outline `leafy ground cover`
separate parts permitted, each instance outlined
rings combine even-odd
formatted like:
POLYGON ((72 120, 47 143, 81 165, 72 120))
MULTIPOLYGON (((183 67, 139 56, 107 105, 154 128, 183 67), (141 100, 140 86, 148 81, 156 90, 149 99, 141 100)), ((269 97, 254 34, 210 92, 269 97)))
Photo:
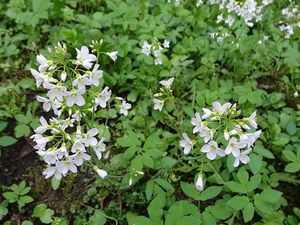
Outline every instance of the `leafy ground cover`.
POLYGON ((16 224, 76 224, 185 225, 241 224, 296 225, 300 223, 299 172, 300 168, 299 113, 299 71, 300 6, 298 1, 246 0, 171 1, 161 0, 146 1, 88 0, 6 0, 0 2, 0 176, 0 224, 16 224))

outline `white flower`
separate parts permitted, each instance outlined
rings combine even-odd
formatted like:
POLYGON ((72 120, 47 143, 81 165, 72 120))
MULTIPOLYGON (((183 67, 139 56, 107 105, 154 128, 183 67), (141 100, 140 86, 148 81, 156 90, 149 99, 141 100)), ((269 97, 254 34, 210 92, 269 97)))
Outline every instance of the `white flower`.
POLYGON ((107 175, 107 172, 104 170, 100 169, 96 167, 94 167, 95 172, 96 171, 100 178, 104 179, 107 175))
POLYGON ((196 7, 198 7, 202 5, 203 4, 203 0, 197 0, 196 7))
MULTIPOLYGON (((51 164, 55 164, 58 159, 57 156, 58 155, 54 152, 44 152, 43 157, 44 162, 50 165, 51 164)), ((40 151, 39 154, 40 155, 42 155, 40 151)))
POLYGON ((120 110, 120 114, 122 114, 126 116, 128 115, 128 109, 132 108, 131 107, 131 104, 126 102, 125 100, 122 100, 122 104, 120 110))
POLYGON ((223 19, 223 14, 221 14, 217 16, 217 23, 221 23, 219 22, 223 21, 224 17, 223 19))
POLYGON ((253 128, 257 129, 256 116, 256 112, 257 111, 253 112, 249 118, 247 118, 247 120, 253 128))
POLYGON ((87 69, 90 69, 92 66, 92 62, 96 61, 96 56, 92 54, 89 54, 89 50, 86 46, 82 46, 80 50, 79 51, 76 47, 77 55, 77 59, 75 63, 77 65, 81 65, 87 69))
POLYGON ((68 161, 60 161, 56 162, 56 167, 59 172, 64 176, 66 175, 68 171, 70 171, 74 173, 77 173, 77 168, 75 164, 71 161, 67 160, 68 161))
POLYGON ((100 160, 102 157, 102 152, 104 152, 106 147, 106 145, 104 143, 105 139, 102 137, 101 139, 94 148, 94 150, 96 154, 98 159, 100 160))
POLYGON ((235 21, 235 18, 232 16, 230 15, 225 19, 225 23, 229 25, 230 26, 232 26, 235 21))
POLYGON ((227 110, 231 107, 232 104, 230 103, 226 103, 222 105, 221 106, 220 102, 216 102, 218 101, 212 103, 213 109, 213 111, 221 115, 225 114, 225 115, 227 114, 227 110))
POLYGON ((79 89, 85 90, 85 89, 87 85, 91 85, 90 79, 89 79, 88 75, 84 74, 85 75, 78 75, 76 79, 74 80, 73 80, 72 84, 73 86, 77 86, 78 90, 79 89))
POLYGON ((299 95, 298 91, 296 91, 293 95, 294 97, 298 97, 299 95))
POLYGON ((95 146, 97 143, 97 139, 93 136, 96 136, 98 134, 98 130, 97 128, 93 128, 86 133, 88 134, 83 135, 83 137, 82 141, 85 145, 87 147, 91 146, 95 146))
POLYGON ((62 176, 62 175, 58 170, 56 166, 48 166, 43 172, 42 174, 46 177, 44 178, 47 179, 53 176, 54 174, 54 177, 58 180, 60 180, 62 176))
POLYGON ((209 127, 204 126, 204 128, 203 126, 199 134, 200 137, 204 138, 204 142, 207 143, 208 141, 213 139, 213 130, 208 128, 209 127))
POLYGON ((49 70, 51 70, 55 68, 49 65, 51 62, 46 59, 42 54, 39 55, 37 55, 36 60, 37 58, 37 62, 41 65, 39 65, 39 71, 41 72, 46 71, 49 67, 49 70))
POLYGON ((156 65, 162 65, 162 59, 160 58, 155 58, 154 63, 156 65))
POLYGON ((49 125, 48 124, 44 117, 42 117, 44 116, 40 117, 40 120, 41 126, 37 127, 35 130, 35 132, 41 134, 45 132, 48 128, 49 125))
POLYGON ((166 40, 164 40, 163 47, 165 48, 169 48, 170 41, 166 40))
POLYGON ((74 89, 73 91, 67 93, 66 99, 66 103, 68 107, 72 107, 75 104, 79 106, 83 106, 85 104, 85 100, 83 96, 81 95, 84 93, 84 89, 77 89, 79 90, 74 89))
POLYGON ((198 191, 202 191, 204 188, 203 182, 203 178, 202 174, 198 174, 198 176, 195 186, 198 191))
POLYGON ((118 51, 114 51, 112 52, 105 53, 112 59, 110 60, 116 61, 117 57, 118 51))
POLYGON ((251 149, 248 149, 242 152, 238 151, 235 157, 235 159, 233 165, 234 167, 238 167, 240 162, 244 163, 242 164, 247 164, 250 160, 250 159, 248 155, 251 151, 251 149))
POLYGON ((189 153, 193 148, 193 143, 190 139, 186 133, 183 133, 182 135, 184 139, 182 140, 180 140, 180 145, 183 149, 184 147, 184 154, 189 154, 189 153))
POLYGON ((225 156, 225 152, 221 149, 218 146, 217 142, 213 141, 210 141, 209 143, 205 145, 201 148, 201 152, 206 153, 207 158, 211 160, 214 160, 217 156, 217 155, 222 157, 225 156))
POLYGON ((80 151, 77 152, 77 153, 71 156, 70 157, 70 158, 74 163, 76 166, 80 166, 82 165, 84 161, 89 161, 91 158, 92 157, 84 152, 80 151))
POLYGON ((51 99, 55 99, 55 98, 59 101, 61 102, 62 101, 64 96, 65 96, 67 92, 67 88, 65 86, 61 85, 59 85, 47 84, 47 88, 50 89, 47 94, 47 96, 51 99))
POLYGON ((203 110, 204 114, 202 117, 202 119, 206 119, 210 117, 212 113, 212 111, 206 108, 201 109, 203 110))
POLYGON ((261 133, 261 130, 259 130, 253 133, 249 133, 243 134, 240 136, 240 141, 246 143, 248 148, 252 147, 257 139, 258 139, 261 133))
POLYGON ((57 80, 51 77, 49 77, 43 72, 39 72, 33 69, 30 69, 31 73, 34 77, 36 81, 36 86, 39 87, 42 83, 45 88, 45 85, 50 83, 52 82, 56 82, 57 80))
POLYGON ((174 80, 173 76, 172 78, 171 78, 167 80, 163 80, 159 82, 162 86, 166 87, 170 87, 174 80))
POLYGON ((153 100, 154 106, 154 110, 157 110, 162 111, 163 105, 164 107, 164 102, 158 99, 154 98, 153 100))
POLYGON ((144 41, 141 52, 146 55, 149 56, 151 52, 151 45, 146 41, 144 41))
POLYGON ((195 118, 192 118, 191 120, 191 124, 195 126, 193 130, 193 134, 199 132, 203 129, 204 124, 203 123, 199 112, 196 112, 195 114, 195 118))
POLYGON ((65 81, 67 77, 67 73, 66 72, 62 72, 61 75, 61 81, 65 81))
POLYGON ((86 151, 85 148, 84 144, 83 144, 81 139, 76 139, 73 145, 72 144, 71 152, 76 153, 78 151, 84 152, 86 151))
POLYGON ((227 154, 227 155, 231 153, 234 155, 236 155, 240 150, 242 148, 246 147, 247 144, 243 142, 238 142, 236 138, 234 137, 232 137, 229 142, 228 145, 225 150, 225 154, 227 154))
POLYGON ((94 108, 96 109, 98 105, 102 108, 105 108, 107 103, 111 97, 111 92, 110 92, 108 87, 105 87, 102 91, 98 96, 98 97, 95 98, 95 103, 94 108))
POLYGON ((99 84, 99 79, 103 76, 103 72, 102 70, 98 70, 99 66, 99 64, 95 64, 94 68, 93 68, 92 72, 88 73, 89 77, 89 81, 91 85, 92 83, 94 86, 98 86, 99 84))

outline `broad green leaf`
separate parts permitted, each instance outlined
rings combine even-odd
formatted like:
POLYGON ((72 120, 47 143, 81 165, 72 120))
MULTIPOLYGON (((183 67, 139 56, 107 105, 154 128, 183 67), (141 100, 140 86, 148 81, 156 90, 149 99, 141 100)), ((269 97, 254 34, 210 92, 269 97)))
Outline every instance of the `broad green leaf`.
POLYGON ((180 181, 180 186, 183 192, 188 196, 196 200, 200 200, 201 197, 199 191, 198 192, 194 185, 182 181, 181 183, 180 181))
POLYGON ((15 144, 17 141, 18 140, 14 138, 9 136, 1 136, 0 139, 0 146, 5 147, 15 144))
POLYGON ((222 192, 222 187, 220 186, 211 186, 207 188, 206 188, 201 192, 200 197, 201 200, 204 201, 211 199, 215 197, 220 194, 221 190, 222 192))
POLYGON ((245 222, 247 222, 251 221, 254 215, 254 207, 252 203, 250 202, 248 202, 244 207, 242 213, 243 211, 243 217, 245 222))
POLYGON ((228 205, 232 208, 236 210, 240 210, 245 207, 248 202, 249 204, 249 201, 247 197, 243 196, 235 196, 231 198, 227 203, 227 205, 228 205))

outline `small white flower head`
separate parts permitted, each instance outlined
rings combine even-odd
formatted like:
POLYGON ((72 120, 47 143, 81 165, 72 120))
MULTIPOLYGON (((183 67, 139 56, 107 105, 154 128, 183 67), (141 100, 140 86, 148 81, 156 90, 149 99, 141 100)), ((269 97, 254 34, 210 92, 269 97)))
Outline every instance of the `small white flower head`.
POLYGON ((194 127, 195 126, 193 130, 193 134, 196 133, 201 132, 201 129, 202 131, 204 125, 199 112, 196 112, 195 114, 195 118, 193 118, 191 119, 191 123, 194 127))
POLYGON ((156 58, 155 59, 154 64, 157 65, 162 65, 163 63, 162 58, 158 57, 156 58))
POLYGON ((246 143, 248 148, 251 148, 254 144, 255 142, 259 137, 261 133, 261 130, 259 130, 253 133, 247 133, 240 135, 240 141, 246 143))
POLYGON ((199 173, 196 181, 195 186, 198 191, 202 191, 204 188, 203 179, 203 175, 199 173))
POLYGON ((108 87, 106 86, 102 91, 95 99, 95 103, 94 108, 96 109, 98 105, 102 108, 105 108, 107 104, 108 100, 109 101, 111 97, 111 92, 110 92, 108 87))
POLYGON ((61 180, 62 176, 62 175, 58 170, 56 166, 48 166, 43 172, 42 174, 46 177, 44 178, 47 179, 53 176, 58 180, 61 180))
POLYGON ((208 142, 210 143, 204 145, 203 147, 202 145, 201 152, 206 153, 206 155, 209 160, 213 160, 218 156, 222 157, 225 156, 225 152, 221 149, 219 147, 217 143, 218 142, 212 141, 208 142))
POLYGON ((299 96, 299 94, 297 90, 296 93, 295 91, 293 95, 295 98, 299 96))
POLYGON ((53 70, 55 68, 52 66, 51 65, 52 62, 48 60, 41 54, 40 55, 36 55, 38 56, 36 57, 37 61, 39 64, 39 71, 42 72, 43 72, 49 69, 49 70, 53 70))
POLYGON ((170 41, 166 40, 164 40, 163 47, 165 48, 169 48, 170 41))
POLYGON ((247 164, 250 160, 249 155, 248 157, 249 153, 251 153, 252 150, 251 149, 247 149, 247 150, 240 152, 240 151, 235 155, 235 159, 233 165, 234 167, 238 167, 241 161, 243 164, 247 164))
POLYGON ((40 122, 41 126, 37 127, 35 130, 36 133, 43 134, 46 130, 47 132, 47 130, 49 126, 45 118, 43 116, 41 117, 40 118, 40 122))
POLYGON ((149 56, 151 53, 151 49, 152 45, 151 45, 146 41, 144 41, 141 52, 147 56, 149 56))
POLYGON ((130 103, 128 103, 124 100, 122 100, 122 103, 120 109, 120 114, 122 114, 126 116, 128 115, 128 110, 132 107, 130 103))
POLYGON ((83 106, 85 104, 85 100, 83 96, 81 95, 85 92, 83 88, 76 90, 75 88, 73 91, 69 92, 68 93, 66 97, 66 103, 68 107, 72 107, 75 104, 79 106, 83 106))
POLYGON ((77 65, 82 65, 84 68, 89 69, 92 67, 92 62, 96 61, 97 59, 95 55, 89 53, 89 49, 85 46, 82 46, 80 50, 76 49, 77 53, 77 59, 75 63, 77 65))
POLYGON ((63 71, 61 74, 61 81, 65 81, 67 77, 67 73, 63 71))
POLYGON ((105 53, 112 59, 110 60, 116 61, 117 57, 118 51, 114 51, 112 52, 105 53))
POLYGON ((162 101, 156 98, 153 99, 154 106, 154 110, 157 110, 162 111, 162 109, 164 105, 164 101, 162 101))
POLYGON ((103 76, 103 72, 102 70, 98 70, 99 66, 99 64, 95 64, 95 65, 92 71, 88 73, 89 79, 89 84, 96 86, 99 86, 99 79, 103 76))
POLYGON ((159 82, 162 86, 166 87, 170 87, 173 82, 175 78, 173 77, 167 80, 163 80, 159 82))
POLYGON ((183 138, 184 139, 180 140, 180 145, 183 149, 184 147, 184 154, 189 154, 190 152, 193 148, 193 143, 186 133, 184 133, 182 134, 183 138))
POLYGON ((199 6, 203 5, 203 0, 197 0, 196 7, 200 7, 199 6))
POLYGON ((103 179, 107 176, 107 172, 104 170, 98 168, 98 167, 95 166, 93 167, 96 172, 99 176, 99 177, 103 179))
POLYGON ((232 153, 234 156, 237 155, 240 150, 241 149, 247 146, 247 144, 243 142, 238 142, 236 138, 234 137, 232 137, 229 142, 228 145, 225 150, 225 154, 227 154, 227 155, 232 153))
POLYGON ((203 128, 202 126, 201 132, 200 130, 199 136, 203 138, 205 143, 206 143, 213 139, 213 133, 214 135, 213 129, 207 128, 209 127, 204 126, 203 128))
POLYGON ((97 145, 94 146, 94 150, 96 154, 98 159, 101 160, 102 158, 102 154, 105 150, 106 149, 106 145, 104 143, 105 139, 103 136, 101 139, 97 144, 97 145))
POLYGON ((85 145, 87 147, 92 146, 96 146, 97 142, 97 139, 95 137, 98 133, 98 129, 96 128, 92 128, 92 129, 88 131, 84 136, 83 134, 83 139, 82 141, 85 145))

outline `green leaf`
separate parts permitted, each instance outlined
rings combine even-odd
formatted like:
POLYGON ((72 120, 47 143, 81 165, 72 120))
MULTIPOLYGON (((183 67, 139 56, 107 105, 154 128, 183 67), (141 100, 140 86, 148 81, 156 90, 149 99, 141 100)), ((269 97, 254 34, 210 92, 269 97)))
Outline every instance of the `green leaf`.
POLYGON ((0 204, 0 221, 3 219, 6 214, 7 216, 8 211, 7 207, 3 206, 5 205, 0 204))
POLYGON ((161 219, 163 215, 164 211, 163 208, 165 205, 165 194, 159 194, 152 200, 147 208, 148 213, 150 218, 152 222, 158 223, 161 219))
POLYGON ((292 151, 288 150, 285 150, 282 152, 286 159, 288 159, 290 161, 294 162, 296 160, 296 156, 292 151))
POLYGON ((300 169, 300 163, 296 162, 292 162, 294 163, 289 163, 287 166, 286 164, 285 171, 292 173, 298 172, 300 169))
POLYGON ((209 213, 205 211, 206 212, 202 213, 202 219, 203 225, 216 225, 216 221, 214 217, 209 213))
POLYGON ((139 146, 141 145, 141 141, 139 139, 138 135, 132 131, 130 131, 122 137, 117 139, 117 144, 118 144, 122 147, 139 146))
POLYGON ((270 189, 264 189, 261 194, 261 199, 262 199, 267 202, 272 203, 276 203, 280 198, 282 194, 283 193, 276 190, 270 189))
POLYGON ((31 202, 35 200, 31 197, 27 195, 25 196, 21 196, 18 201, 18 204, 21 206, 27 205, 26 204, 31 202))
POLYGON ((203 189, 205 190, 201 192, 200 197, 201 200, 204 201, 211 199, 215 197, 220 194, 221 190, 222 192, 222 187, 220 186, 210 186, 210 187, 203 189))
POLYGON ((142 155, 142 159, 144 166, 149 168, 153 168, 154 164, 154 162, 152 158, 146 153, 142 155))
POLYGON ((2 131, 7 127, 8 123, 9 122, 1 121, 0 122, 0 133, 2 131))
POLYGON ((186 182, 182 182, 184 181, 180 182, 180 186, 183 192, 188 196, 198 201, 201 198, 200 195, 199 191, 196 190, 195 186, 186 182))
POLYGON ((130 212, 126 214, 128 225, 154 225, 151 222, 149 218, 142 216, 138 216, 134 215, 130 212))
POLYGON ((248 222, 251 221, 254 215, 254 207, 252 203, 250 202, 248 202, 243 209, 242 213, 243 213, 244 222, 248 222))
POLYGON ((227 203, 227 205, 236 210, 240 210, 245 207, 248 202, 249 204, 249 201, 247 197, 243 196, 234 196, 234 197, 230 199, 227 203))
POLYGON ((247 188, 247 192, 250 192, 258 188, 261 182, 261 176, 262 175, 258 174, 253 176, 250 178, 250 180, 246 186, 247 188))
POLYGON ((170 194, 173 194, 175 190, 173 186, 167 181, 163 179, 159 178, 156 178, 155 181, 157 184, 161 186, 164 190, 170 194))
POLYGON ((245 190, 244 186, 237 182, 233 181, 228 181, 230 182, 226 182, 225 184, 232 192, 241 193, 247 193, 246 188, 245 190))
POLYGON ((31 221, 27 220, 25 221, 24 221, 20 224, 23 225, 33 225, 33 223, 31 221))
POLYGON ((274 159, 274 157, 273 153, 266 149, 262 146, 255 146, 254 148, 254 152, 260 155, 270 159, 274 159))
POLYGON ((19 194, 22 195, 24 195, 28 193, 29 191, 30 193, 31 187, 26 187, 22 190, 21 191, 19 194))
POLYGON ((57 190, 59 187, 61 182, 59 181, 61 180, 59 180, 53 176, 51 179, 51 185, 53 189, 53 190, 57 190))
POLYGON ((255 174, 259 172, 262 166, 262 161, 261 157, 260 157, 255 154, 251 154, 250 156, 250 160, 249 165, 251 170, 253 174, 255 174))
POLYGON ((17 141, 18 140, 14 138, 9 136, 3 136, 1 137, 0 138, 0 146, 5 147, 15 144, 17 141))
POLYGON ((3 192, 3 197, 9 201, 11 203, 17 202, 18 198, 18 195, 16 193, 12 192, 5 192, 4 194, 3 192))
POLYGON ((50 218, 54 215, 54 211, 50 209, 47 209, 47 205, 45 204, 40 204, 36 206, 33 211, 33 215, 34 217, 38 217, 42 223, 44 223, 48 224, 52 222, 52 218, 50 218))
POLYGON ((146 197, 148 201, 150 200, 153 194, 154 186, 155 185, 153 180, 149 180, 146 185, 145 194, 146 192, 146 197))
POLYGON ((168 211, 166 218, 166 220, 165 225, 200 225, 201 223, 201 216, 199 211, 197 207, 194 205, 186 201, 178 201, 173 204, 168 211))
POLYGON ((107 220, 105 216, 105 214, 102 210, 98 209, 96 210, 95 210, 93 215, 89 218, 89 220, 87 224, 90 225, 103 225, 105 224, 107 220))
POLYGON ((292 121, 290 121, 287 126, 286 128, 289 135, 290 134, 292 136, 296 134, 297 130, 296 124, 292 121))
POLYGON ((19 138, 23 136, 25 136, 26 137, 30 135, 30 128, 29 126, 24 124, 19 124, 21 125, 17 125, 14 130, 15 130, 15 137, 19 138))
POLYGON ((248 183, 249 175, 245 168, 243 167, 241 167, 238 172, 237 175, 239 181, 242 185, 246 185, 248 183))

